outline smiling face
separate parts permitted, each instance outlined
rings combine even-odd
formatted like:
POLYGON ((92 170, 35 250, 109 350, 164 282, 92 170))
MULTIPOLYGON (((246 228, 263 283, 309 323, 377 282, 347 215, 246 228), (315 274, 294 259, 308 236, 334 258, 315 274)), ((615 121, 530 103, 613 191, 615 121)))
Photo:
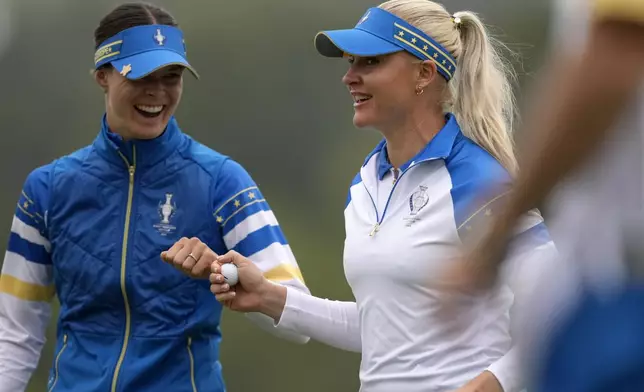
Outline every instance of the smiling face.
POLYGON ((161 69, 139 80, 131 80, 121 75, 118 71, 111 67, 97 71, 95 75, 96 80, 106 93, 106 103, 107 121, 111 130, 119 134, 126 139, 153 139, 162 134, 175 111, 181 99, 183 88, 183 67, 173 65, 161 69))
POLYGON ((350 65, 349 69, 342 79, 343 83, 347 85, 354 100, 354 112, 353 122, 356 127, 372 126, 378 129, 389 127, 393 124, 404 122, 417 97, 415 92, 419 81, 419 66, 414 57, 405 52, 399 52, 393 54, 371 57, 346 56, 350 65))

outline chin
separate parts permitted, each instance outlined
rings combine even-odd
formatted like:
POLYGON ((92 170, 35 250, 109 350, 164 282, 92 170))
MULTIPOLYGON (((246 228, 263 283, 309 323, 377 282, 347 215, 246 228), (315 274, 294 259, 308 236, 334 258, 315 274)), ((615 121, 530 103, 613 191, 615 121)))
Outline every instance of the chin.
POLYGON ((367 127, 372 126, 375 124, 374 119, 369 116, 367 116, 356 113, 353 118, 353 123, 356 128, 363 128, 367 127))
POLYGON ((153 139, 159 136, 164 132, 165 126, 153 125, 155 126, 142 126, 140 125, 133 128, 131 132, 133 138, 138 139, 153 139))
POLYGON ((134 138, 141 139, 153 139, 157 137, 162 134, 166 127, 168 123, 167 119, 161 117, 156 118, 146 119, 145 118, 142 122, 140 118, 136 120, 134 125, 131 129, 132 135, 134 138))

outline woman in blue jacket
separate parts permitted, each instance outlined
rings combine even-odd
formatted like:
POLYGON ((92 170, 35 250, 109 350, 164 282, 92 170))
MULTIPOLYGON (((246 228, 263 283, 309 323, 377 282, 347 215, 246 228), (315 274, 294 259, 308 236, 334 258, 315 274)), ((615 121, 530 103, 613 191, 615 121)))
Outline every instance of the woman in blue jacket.
MULTIPOLYGON (((190 278, 160 260, 160 253, 182 238, 202 239, 212 251, 221 254, 233 249, 251 258, 269 278, 308 294, 298 267, 273 213, 251 177, 238 163, 196 142, 181 131, 174 114, 181 100, 183 70, 198 76, 187 60, 183 35, 172 16, 158 7, 142 3, 120 5, 102 19, 95 33, 95 80, 104 92, 106 111, 94 143, 32 171, 26 180, 16 210, 0 279, 0 391, 23 391, 37 365, 51 312, 51 300, 56 294, 60 302, 56 348, 48 385, 48 391, 136 391, 151 390, 194 391, 198 390, 225 391, 219 358, 221 306, 210 293, 207 269, 202 280, 190 278)), ((281 336, 302 343, 308 340, 306 336, 281 332, 256 313, 248 316, 281 336)))

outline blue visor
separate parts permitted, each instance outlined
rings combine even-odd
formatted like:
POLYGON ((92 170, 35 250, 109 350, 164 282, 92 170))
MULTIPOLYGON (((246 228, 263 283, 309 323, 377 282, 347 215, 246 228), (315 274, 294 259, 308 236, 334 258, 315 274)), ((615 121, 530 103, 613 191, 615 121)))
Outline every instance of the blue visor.
POLYGON ((165 25, 143 25, 127 29, 104 41, 95 52, 94 60, 96 69, 106 64, 111 64, 125 77, 133 80, 142 78, 164 67, 175 65, 179 65, 186 68, 197 78, 199 77, 197 73, 188 62, 186 56, 186 49, 182 31, 176 27, 165 25))
POLYGON ((320 54, 329 57, 341 57, 346 54, 364 57, 384 55, 402 51, 406 51, 422 60, 431 60, 436 64, 438 72, 447 80, 451 80, 456 69, 456 61, 450 53, 441 45, 421 30, 413 26, 402 19, 382 9, 373 7, 368 10, 353 29, 323 31, 317 34, 314 41, 316 48, 320 54))

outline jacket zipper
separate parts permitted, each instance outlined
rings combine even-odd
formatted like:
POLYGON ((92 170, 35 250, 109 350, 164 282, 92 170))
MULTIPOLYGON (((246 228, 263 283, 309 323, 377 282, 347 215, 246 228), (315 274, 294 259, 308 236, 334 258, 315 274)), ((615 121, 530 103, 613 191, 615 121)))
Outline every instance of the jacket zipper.
POLYGON ((197 392, 195 377, 195 365, 194 356, 191 348, 192 344, 192 338, 188 336, 187 348, 190 364, 190 379, 192 384, 192 388, 193 392, 197 392))
MULTIPOLYGON (((417 166, 421 163, 433 160, 433 159, 427 159, 416 162, 403 171, 397 176, 395 175, 394 183, 391 191, 390 192, 381 217, 378 217, 378 210, 375 202, 371 194, 367 188, 363 180, 363 185, 369 196, 371 200, 375 210, 376 214, 376 219, 377 221, 370 233, 370 236, 373 237, 379 230, 383 222, 390 202, 393 194, 397 186, 404 175, 413 167, 417 166)), ((398 170, 395 171, 398 172, 398 170)))
POLYGON ((114 371, 111 388, 111 392, 116 392, 119 373, 124 360, 128 344, 131 327, 131 314, 126 287, 126 267, 128 244, 128 239, 134 187, 134 176, 136 168, 136 150, 133 145, 133 161, 131 165, 123 154, 118 152, 128 168, 129 174, 128 198, 127 200, 123 239, 120 278, 120 283, 122 295, 124 300, 125 314, 126 318, 123 345, 114 371))
POLYGON ((54 372, 54 379, 51 385, 51 387, 47 390, 50 392, 54 389, 56 385, 58 380, 59 370, 59 361, 62 354, 65 350, 67 346, 67 342, 68 338, 67 334, 63 334, 63 344, 55 359, 54 372))

